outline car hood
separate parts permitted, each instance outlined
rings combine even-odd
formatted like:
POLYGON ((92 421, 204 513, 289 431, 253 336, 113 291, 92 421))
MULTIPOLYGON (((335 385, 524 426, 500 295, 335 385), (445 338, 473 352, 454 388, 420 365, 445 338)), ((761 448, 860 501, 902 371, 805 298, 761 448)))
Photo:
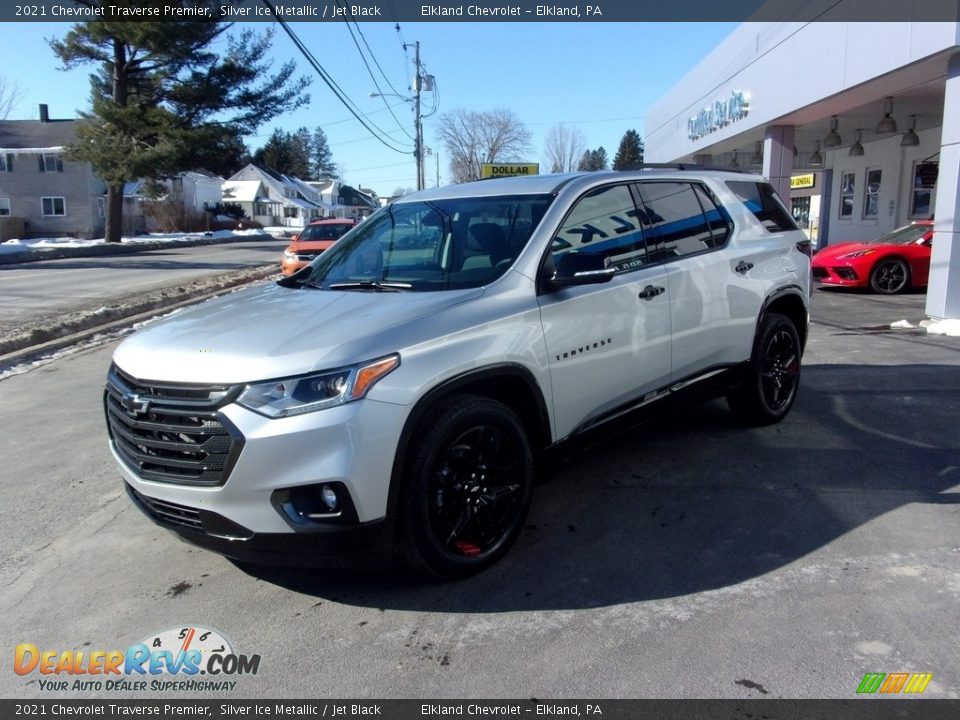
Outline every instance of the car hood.
POLYGON ((882 245, 859 242, 847 242, 828 246, 820 250, 813 256, 813 265, 821 264, 834 261, 847 254, 862 250, 880 250, 885 247, 882 245))
POLYGON ((336 239, 330 239, 299 241, 291 242, 288 248, 291 252, 299 252, 321 250, 327 249, 335 243, 336 239))
POLYGON ((384 354, 400 348, 376 348, 378 333, 483 295, 483 289, 416 293, 408 292, 332 291, 272 286, 245 290, 210 301, 152 323, 123 342, 114 353, 114 361, 125 372, 139 379, 172 382, 232 384, 296 375, 319 369, 339 367, 373 358, 358 353, 384 354))

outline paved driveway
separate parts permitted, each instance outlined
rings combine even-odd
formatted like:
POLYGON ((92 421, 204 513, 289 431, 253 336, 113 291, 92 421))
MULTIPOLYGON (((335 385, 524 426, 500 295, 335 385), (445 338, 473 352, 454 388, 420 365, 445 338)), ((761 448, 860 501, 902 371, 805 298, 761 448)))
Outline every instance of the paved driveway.
MULTIPOLYGON (((455 584, 426 583, 395 572, 351 573, 316 570, 267 570, 242 567, 179 542, 130 507, 108 452, 100 415, 100 393, 112 346, 89 350, 0 383, 0 615, 0 647, 10 654, 18 642, 59 649, 122 649, 160 630, 194 624, 223 631, 239 652, 263 656, 258 675, 240 677, 231 697, 439 697, 464 698, 807 697, 852 698, 865 672, 931 672, 926 697, 960 697, 960 663, 956 643, 960 606, 960 340, 882 328, 897 319, 922 319, 923 295, 889 298, 818 291, 799 404, 784 424, 750 431, 733 425, 722 401, 662 414, 645 424, 602 439, 561 464, 552 479, 537 488, 527 530, 505 561, 479 577, 455 584)), ((0 670, 0 696, 41 697, 36 676, 18 677, 7 662, 0 670)))

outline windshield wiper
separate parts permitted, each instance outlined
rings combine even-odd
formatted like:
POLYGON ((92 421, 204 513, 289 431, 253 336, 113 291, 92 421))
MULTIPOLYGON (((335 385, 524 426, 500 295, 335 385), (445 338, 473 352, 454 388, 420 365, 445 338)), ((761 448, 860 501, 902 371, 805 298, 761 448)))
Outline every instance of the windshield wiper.
POLYGON ((364 290, 371 290, 377 292, 394 291, 394 292, 411 289, 412 285, 410 283, 392 282, 382 282, 378 280, 366 280, 362 281, 338 283, 329 285, 329 290, 349 290, 353 289, 364 290))

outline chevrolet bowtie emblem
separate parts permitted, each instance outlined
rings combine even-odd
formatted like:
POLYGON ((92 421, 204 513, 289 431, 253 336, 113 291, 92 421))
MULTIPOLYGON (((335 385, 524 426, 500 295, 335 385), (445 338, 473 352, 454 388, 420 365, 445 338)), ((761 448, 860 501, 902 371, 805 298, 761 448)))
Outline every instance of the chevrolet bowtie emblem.
POLYGON ((121 405, 127 412, 136 415, 145 414, 148 412, 150 405, 149 399, 141 398, 137 393, 124 393, 121 398, 121 405))

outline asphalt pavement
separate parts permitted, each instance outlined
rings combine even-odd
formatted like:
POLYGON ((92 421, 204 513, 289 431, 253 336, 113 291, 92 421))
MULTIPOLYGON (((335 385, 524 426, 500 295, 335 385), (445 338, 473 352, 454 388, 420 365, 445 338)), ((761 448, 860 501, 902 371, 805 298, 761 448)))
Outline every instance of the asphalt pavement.
MULTIPOLYGON (((89 349, 0 383, 0 615, 0 649, 26 642, 48 649, 120 649, 167 628, 200 626, 224 632, 238 652, 262 655, 259 673, 237 677, 234 691, 171 694, 175 697, 510 698, 854 698, 864 672, 932 672, 924 697, 960 699, 960 657, 955 646, 960 607, 960 339, 889 328, 897 320, 923 320, 923 294, 891 297, 817 290, 798 404, 781 425, 748 430, 733 424, 722 400, 674 410, 604 438, 573 456, 536 490, 527 529, 504 561, 480 576, 457 583, 430 583, 396 571, 283 570, 240 566, 180 542, 145 519, 128 501, 108 449, 101 416, 101 388, 113 345, 89 349)), ((0 670, 0 697, 104 697, 103 691, 41 691, 37 676, 17 676, 7 662, 0 670)), ((145 697, 158 693, 120 691, 115 697, 145 697)))

